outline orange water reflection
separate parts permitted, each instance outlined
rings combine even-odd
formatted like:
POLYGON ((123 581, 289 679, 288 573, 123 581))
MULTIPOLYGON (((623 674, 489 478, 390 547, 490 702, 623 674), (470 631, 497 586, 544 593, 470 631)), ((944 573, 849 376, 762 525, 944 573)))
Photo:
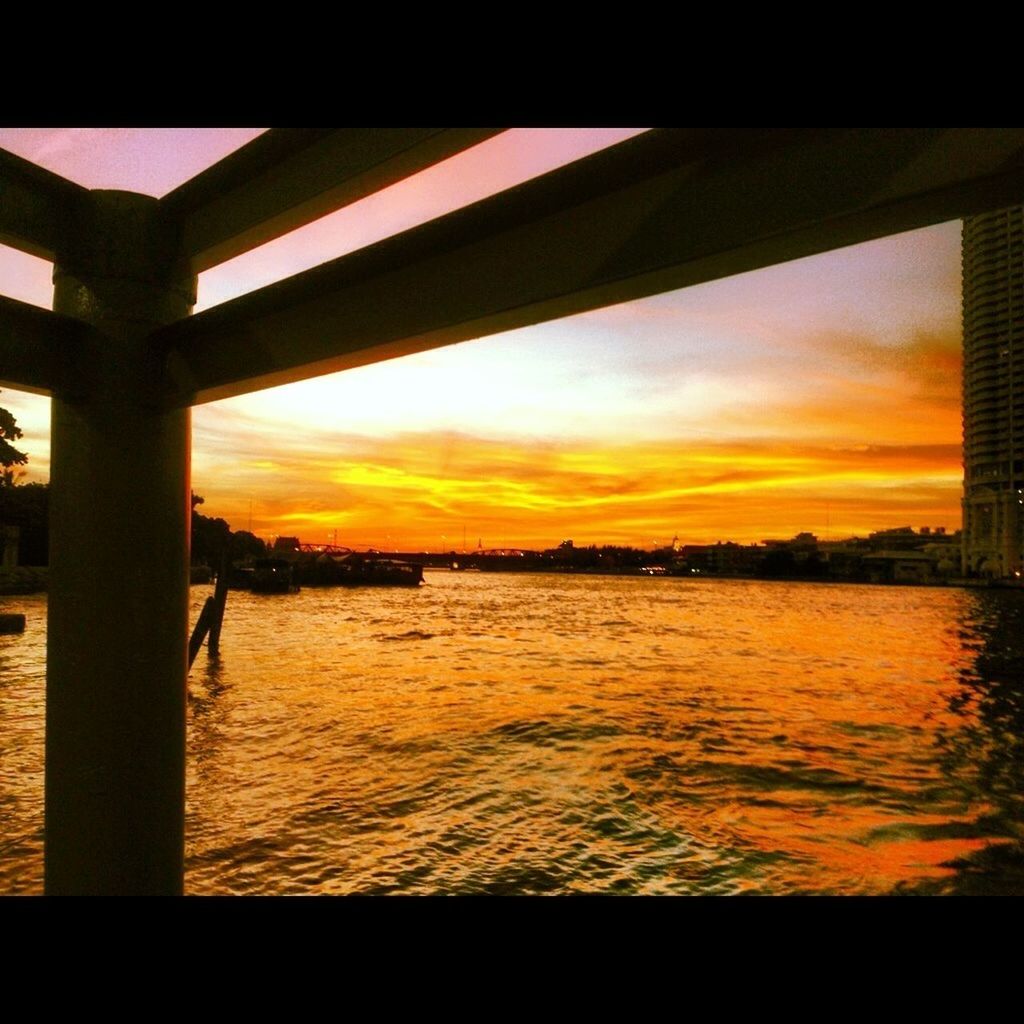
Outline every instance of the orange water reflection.
MULTIPOLYGON (((231 593, 219 663, 201 653, 190 678, 187 881, 189 892, 406 892, 841 893, 1016 891, 1022 826, 1022 596, 940 589, 628 578, 430 573, 420 590, 308 590, 288 598, 231 593)), ((7 891, 31 891, 41 877, 36 848, 8 837, 38 832, 41 779, 14 787, 2 881, 7 891)), ((19 700, 38 686, 38 672, 16 661, 17 642, 3 638, 3 737, 19 700)), ((208 592, 193 589, 194 614, 208 592)))

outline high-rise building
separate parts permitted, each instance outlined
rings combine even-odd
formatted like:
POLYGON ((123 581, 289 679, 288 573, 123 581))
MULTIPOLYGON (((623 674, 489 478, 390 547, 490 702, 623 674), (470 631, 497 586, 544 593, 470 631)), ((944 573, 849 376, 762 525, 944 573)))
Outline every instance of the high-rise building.
POLYGON ((1007 577, 1021 574, 1024 557, 1024 205, 964 219, 962 238, 963 326, 964 357, 963 377, 964 479, 962 553, 964 571, 972 575, 1007 577))

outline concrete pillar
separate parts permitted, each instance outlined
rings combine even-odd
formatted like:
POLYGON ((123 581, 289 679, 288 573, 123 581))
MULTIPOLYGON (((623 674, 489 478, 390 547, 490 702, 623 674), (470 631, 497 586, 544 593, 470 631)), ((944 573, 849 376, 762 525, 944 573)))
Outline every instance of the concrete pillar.
POLYGON ((77 216, 66 251, 57 254, 54 311, 90 322, 101 334, 76 356, 74 387, 52 402, 51 520, 46 728, 46 891, 50 894, 178 894, 183 886, 185 702, 188 594, 190 411, 162 409, 157 399, 164 367, 142 341, 151 330, 189 314, 195 298, 195 277, 176 269, 177 240, 159 216, 155 199, 131 193, 96 191, 77 216))

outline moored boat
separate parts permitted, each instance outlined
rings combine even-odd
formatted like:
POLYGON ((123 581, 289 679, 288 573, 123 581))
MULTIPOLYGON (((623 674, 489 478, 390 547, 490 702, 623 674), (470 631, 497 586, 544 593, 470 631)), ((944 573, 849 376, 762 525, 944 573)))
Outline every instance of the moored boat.
POLYGON ((423 580, 423 566, 413 563, 349 551, 341 555, 323 554, 314 560, 294 562, 297 580, 304 585, 316 586, 418 586, 423 580))
POLYGON ((275 558, 256 559, 253 565, 251 589, 254 593, 284 593, 297 592, 299 588, 293 581, 293 567, 287 560, 275 558))

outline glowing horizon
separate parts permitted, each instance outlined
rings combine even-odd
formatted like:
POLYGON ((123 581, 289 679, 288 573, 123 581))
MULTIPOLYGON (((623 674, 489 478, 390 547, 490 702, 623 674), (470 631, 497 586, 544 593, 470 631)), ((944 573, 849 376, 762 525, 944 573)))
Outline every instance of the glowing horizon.
MULTIPOLYGON (((959 222, 908 233, 517 331, 199 407, 193 413, 193 490, 206 498, 202 512, 248 529, 262 536, 298 535, 304 540, 411 550, 460 549, 465 528, 468 547, 549 547, 570 536, 577 543, 657 544, 763 540, 807 530, 834 538, 900 525, 959 528, 961 483, 959 222)), ((614 139, 614 134, 532 133, 476 146, 455 168, 441 166, 377 197, 202 276, 203 303, 208 306, 314 264, 503 186, 510 152, 522 148, 514 173, 530 175, 614 139)), ((47 478, 48 400, 4 389, 0 400, 19 420, 30 461, 26 480, 47 478)), ((0 251, 0 291, 48 306, 48 263, 0 251)), ((82 173, 81 135, 65 146, 52 133, 43 140, 59 174, 82 173)), ((228 139, 195 136, 193 162, 223 151, 228 139)))

